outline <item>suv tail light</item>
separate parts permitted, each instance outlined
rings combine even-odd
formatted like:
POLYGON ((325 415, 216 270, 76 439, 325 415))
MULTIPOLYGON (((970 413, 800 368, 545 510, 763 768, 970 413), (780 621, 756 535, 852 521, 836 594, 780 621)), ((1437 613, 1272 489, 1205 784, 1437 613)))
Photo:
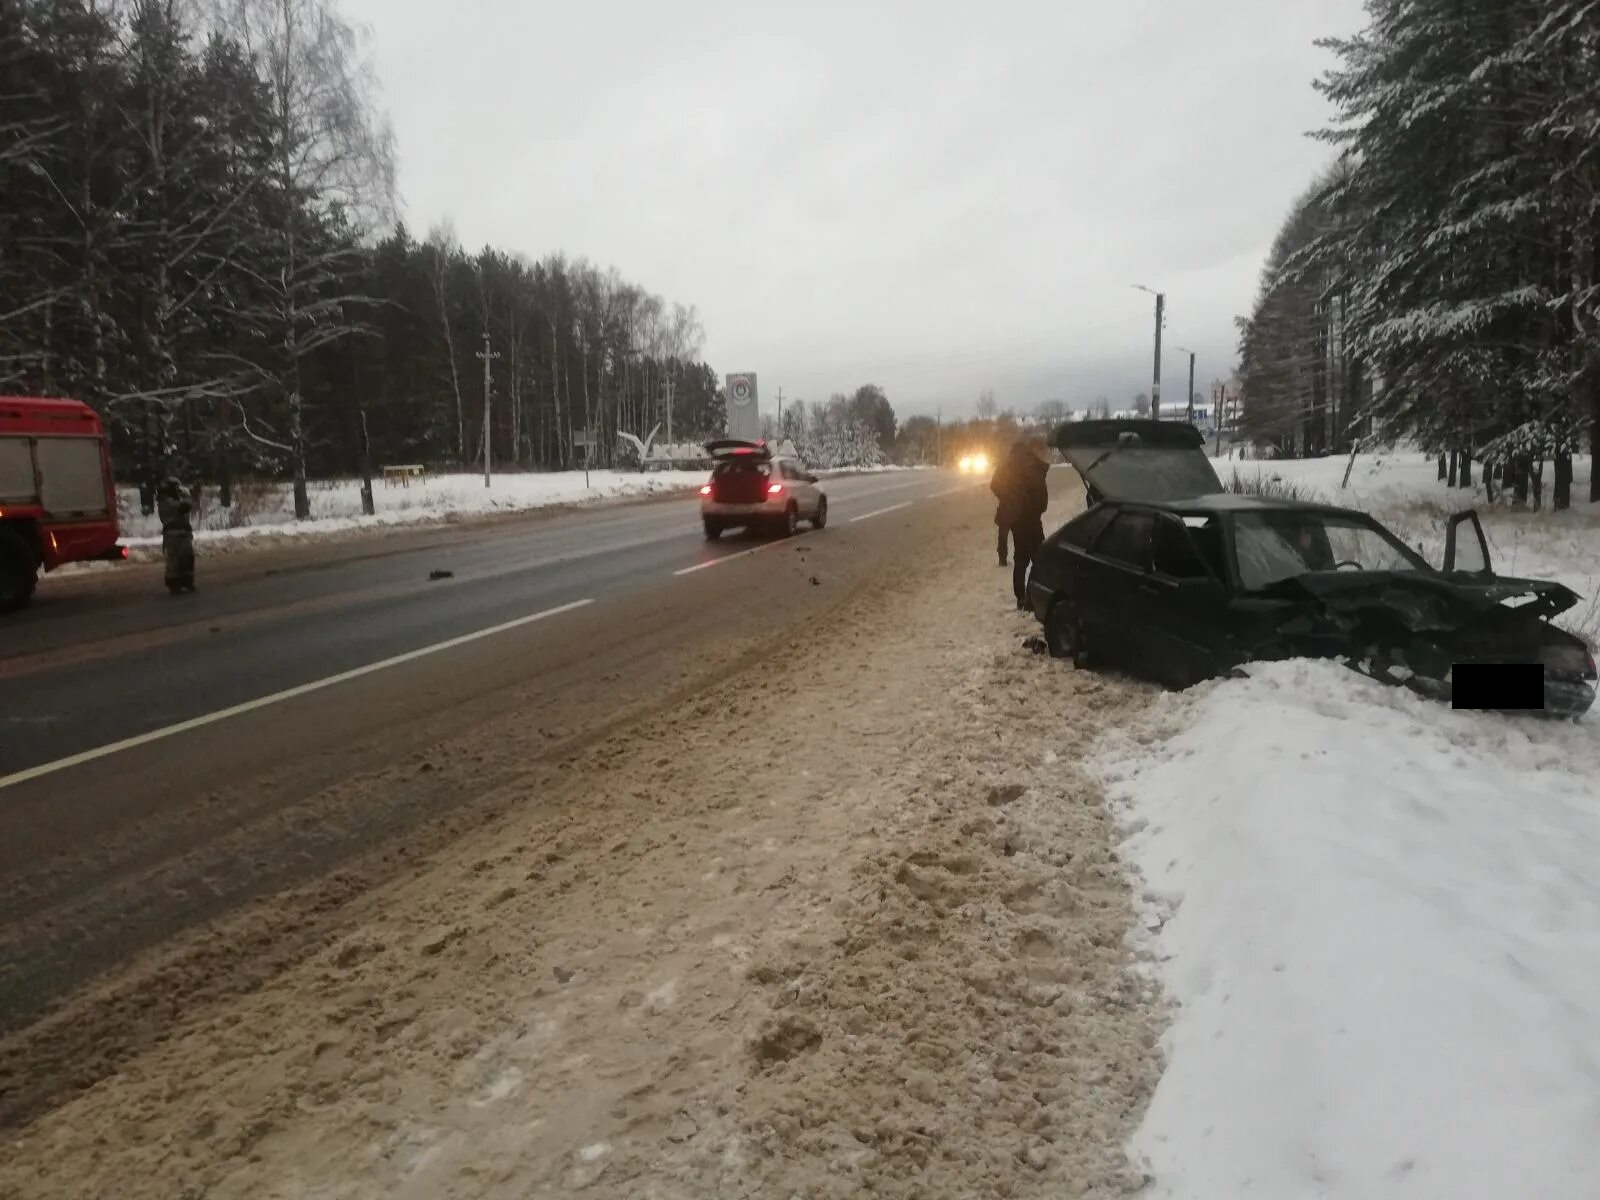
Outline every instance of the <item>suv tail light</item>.
POLYGON ((709 483, 704 485, 698 490, 701 495, 707 496, 711 495, 712 491, 711 485, 709 483))
POLYGON ((783 491, 783 484, 774 482, 767 489, 769 495, 780 495, 783 491))

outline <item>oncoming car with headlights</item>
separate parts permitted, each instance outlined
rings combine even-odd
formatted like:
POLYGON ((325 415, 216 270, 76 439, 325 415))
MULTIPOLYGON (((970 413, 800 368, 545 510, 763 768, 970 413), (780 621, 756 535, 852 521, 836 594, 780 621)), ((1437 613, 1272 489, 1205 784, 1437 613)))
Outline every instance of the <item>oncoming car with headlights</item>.
POLYGON ((700 488, 702 522, 706 538, 714 541, 727 529, 739 527, 794 534, 801 519, 809 522, 814 530, 826 526, 829 502, 816 477, 795 460, 775 454, 765 442, 724 439, 705 444, 714 464, 710 481, 700 488))
POLYGON ((958 468, 961 473, 970 474, 987 474, 991 466, 991 461, 988 453, 977 451, 962 456, 958 461, 958 468))

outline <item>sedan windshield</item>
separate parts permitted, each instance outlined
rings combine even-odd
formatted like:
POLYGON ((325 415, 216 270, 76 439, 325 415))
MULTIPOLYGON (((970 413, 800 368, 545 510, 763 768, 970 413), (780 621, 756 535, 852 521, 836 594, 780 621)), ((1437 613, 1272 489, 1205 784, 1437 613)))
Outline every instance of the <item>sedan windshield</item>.
POLYGON ((1353 517, 1299 510, 1238 513, 1234 520, 1234 539, 1241 586, 1248 590, 1262 590, 1274 584, 1308 572, 1340 570, 1383 571, 1430 571, 1427 563, 1384 530, 1353 517))

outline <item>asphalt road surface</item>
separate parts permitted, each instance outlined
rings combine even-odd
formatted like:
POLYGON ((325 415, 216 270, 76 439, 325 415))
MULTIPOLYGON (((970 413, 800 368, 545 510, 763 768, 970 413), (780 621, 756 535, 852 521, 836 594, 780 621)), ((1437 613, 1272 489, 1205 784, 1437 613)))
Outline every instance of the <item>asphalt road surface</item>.
MULTIPOLYGON (((217 988, 241 987, 292 960, 297 931, 484 818, 482 798, 510 780, 529 780, 526 802, 536 802, 539 771, 560 771, 582 746, 663 705, 689 703, 709 681, 746 667, 850 598, 852 587, 952 524, 971 526, 975 554, 993 554, 990 498, 982 483, 938 471, 830 479, 830 526, 788 541, 729 534, 715 544, 702 539, 694 498, 677 498, 201 559, 197 596, 167 597, 156 564, 45 582, 33 610, 0 620, 0 1125, 28 1118, 63 1088, 87 1084, 173 1019, 162 997, 175 972, 215 974, 217 988), (269 895, 275 900, 272 928, 230 927, 225 944, 205 941, 206 929, 269 895)), ((728 711, 729 738, 747 740, 753 754, 783 730, 746 727, 728 711)), ((783 663, 774 660, 768 686, 783 687, 783 663)))

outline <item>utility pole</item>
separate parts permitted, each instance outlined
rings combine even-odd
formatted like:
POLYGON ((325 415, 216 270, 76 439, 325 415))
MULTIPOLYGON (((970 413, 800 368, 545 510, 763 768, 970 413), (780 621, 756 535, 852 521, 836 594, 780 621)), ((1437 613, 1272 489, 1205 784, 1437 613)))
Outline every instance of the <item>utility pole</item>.
POLYGON ((777 390, 777 436, 781 442, 783 434, 782 412, 783 402, 783 391, 781 385, 777 390))
POLYGON ((1187 354, 1189 358, 1189 373, 1186 409, 1186 418, 1191 425, 1194 423, 1194 405, 1193 401, 1195 364, 1196 358, 1195 352, 1182 347, 1174 347, 1181 353, 1187 354))
POLYGON ((1191 426, 1194 422, 1194 384, 1196 356, 1194 351, 1189 351, 1189 365, 1188 388, 1186 393, 1187 401, 1187 419, 1191 426))
POLYGON ((673 419, 674 384, 673 375, 673 361, 670 357, 665 364, 666 418, 667 444, 674 444, 673 419))
POLYGON ((372 467, 369 435, 366 410, 364 406, 358 409, 361 431, 361 449, 360 464, 362 479, 360 494, 363 514, 370 516, 375 515, 375 504, 372 485, 372 467))
POLYGON ((1161 374, 1162 358, 1161 347, 1165 297, 1163 293, 1157 293, 1156 300, 1152 402, 1152 418, 1158 420, 1161 401, 1161 374))
POLYGON ((1133 288, 1149 293, 1155 297, 1155 324, 1153 381, 1151 403, 1151 419, 1159 419, 1159 413, 1161 397, 1161 372, 1162 354, 1161 347, 1164 318, 1165 297, 1164 293, 1136 283, 1133 288))
POLYGON ((1222 433, 1221 388, 1220 382, 1214 382, 1211 393, 1211 406, 1214 443, 1213 452, 1213 457, 1219 457, 1222 433))
POLYGON ((476 354, 484 361, 484 407, 482 448, 484 457, 484 484, 486 488, 491 486, 491 361, 502 356, 497 352, 491 351, 490 334, 486 329, 483 334, 483 349, 476 354))
POLYGON ((936 408, 936 466, 942 467, 944 463, 942 455, 942 405, 936 408))

